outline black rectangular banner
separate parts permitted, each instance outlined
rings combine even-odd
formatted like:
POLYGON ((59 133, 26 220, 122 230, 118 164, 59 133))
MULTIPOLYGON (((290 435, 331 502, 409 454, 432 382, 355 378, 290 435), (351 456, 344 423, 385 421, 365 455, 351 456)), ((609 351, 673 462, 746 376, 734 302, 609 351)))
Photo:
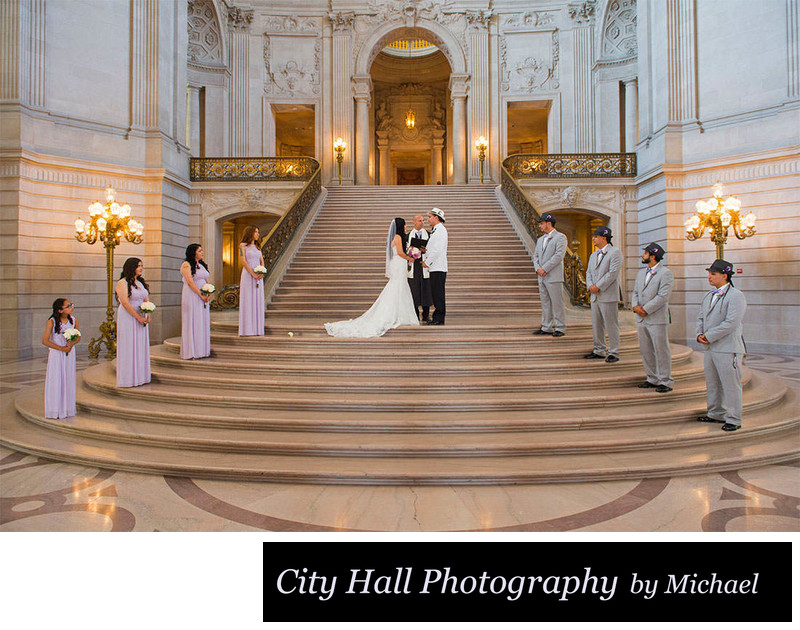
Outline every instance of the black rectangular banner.
POLYGON ((313 543, 273 544, 264 542, 263 620, 267 622, 490 621, 524 622, 543 621, 699 621, 720 622, 791 621, 791 543, 670 543, 544 543, 540 542, 372 543, 313 543))

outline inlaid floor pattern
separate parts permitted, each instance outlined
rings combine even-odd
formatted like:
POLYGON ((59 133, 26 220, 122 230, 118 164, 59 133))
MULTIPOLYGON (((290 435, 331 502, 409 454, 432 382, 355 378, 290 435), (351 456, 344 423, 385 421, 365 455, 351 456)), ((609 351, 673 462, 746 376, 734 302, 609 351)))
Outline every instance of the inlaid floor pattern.
POLYGON ((44 419, 42 385, 3 397, 2 444, 43 457, 104 467, 189 477, 342 484, 434 485, 557 482, 649 478, 748 468, 797 458, 800 415, 796 391, 776 377, 745 368, 745 428, 731 435, 693 419, 706 411, 702 357, 685 346, 672 345, 675 391, 664 395, 634 387, 644 379, 634 327, 623 329, 621 362, 611 365, 581 358, 591 349, 591 329, 585 314, 571 316, 565 338, 532 337, 540 317, 537 286, 531 260, 489 187, 407 187, 333 188, 267 308, 266 337, 238 338, 235 312, 216 312, 212 317, 212 358, 199 361, 181 361, 178 338, 152 348, 153 383, 138 388, 117 389, 113 361, 92 366, 79 374, 78 416, 66 422, 44 419), (392 217, 424 214, 435 205, 445 210, 450 241, 446 327, 397 328, 379 339, 355 340, 328 338, 322 322, 357 316, 369 307, 384 285, 386 236, 392 217))

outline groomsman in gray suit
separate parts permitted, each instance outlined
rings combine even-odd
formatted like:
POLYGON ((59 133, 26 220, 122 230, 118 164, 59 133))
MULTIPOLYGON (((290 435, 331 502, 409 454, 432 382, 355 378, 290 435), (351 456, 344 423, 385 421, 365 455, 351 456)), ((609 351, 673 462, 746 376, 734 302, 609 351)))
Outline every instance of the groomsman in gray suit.
POLYGON ((741 371, 745 350, 742 326, 746 305, 744 294, 732 285, 733 266, 729 262, 718 259, 707 269, 709 283, 713 288, 703 299, 697 321, 696 331, 697 339, 705 351, 704 364, 707 393, 707 415, 698 417, 699 422, 721 423, 724 431, 736 431, 742 427, 742 394, 741 371))
POLYGON ((556 220, 553 215, 547 213, 541 216, 539 226, 544 235, 538 238, 534 253, 534 267, 538 276, 539 293, 542 307, 542 323, 540 329, 532 334, 537 335, 551 335, 555 337, 561 337, 565 335, 566 324, 563 297, 563 282, 564 278, 563 261, 567 246, 566 236, 555 229, 556 220))
POLYGON ((638 385, 639 389, 653 388, 660 393, 672 391, 674 384, 671 374, 671 355, 668 334, 668 304, 673 288, 674 274, 661 262, 665 254, 664 250, 658 243, 651 243, 644 248, 641 261, 648 266, 638 273, 632 297, 632 309, 636 316, 639 345, 647 379, 638 385))
POLYGON ((591 255, 588 262, 586 274, 586 283, 590 293, 593 333, 593 351, 585 356, 586 359, 604 359, 608 363, 619 362, 620 330, 618 320, 618 303, 620 298, 619 277, 623 262, 622 253, 611 244, 612 232, 610 228, 602 226, 596 229, 592 237, 593 245, 598 248, 591 255), (608 335, 608 348, 606 348, 606 331, 608 335))

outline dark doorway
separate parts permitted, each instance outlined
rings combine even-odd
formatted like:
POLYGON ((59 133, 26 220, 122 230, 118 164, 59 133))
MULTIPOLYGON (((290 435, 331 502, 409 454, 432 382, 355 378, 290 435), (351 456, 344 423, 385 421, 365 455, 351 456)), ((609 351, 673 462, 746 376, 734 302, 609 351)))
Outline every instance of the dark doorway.
POLYGON ((397 168, 397 185, 424 185, 425 181, 425 168, 397 168))

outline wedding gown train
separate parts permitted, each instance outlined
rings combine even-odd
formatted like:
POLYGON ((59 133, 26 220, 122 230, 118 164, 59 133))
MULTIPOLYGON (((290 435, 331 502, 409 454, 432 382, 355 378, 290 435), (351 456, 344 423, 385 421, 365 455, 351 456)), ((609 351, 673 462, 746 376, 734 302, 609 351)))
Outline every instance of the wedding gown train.
POLYGON ((420 326, 407 278, 407 261, 394 253, 388 268, 389 279, 383 290, 371 307, 362 315, 357 318, 324 324, 329 335, 336 337, 355 337, 362 338, 382 336, 387 330, 403 325, 420 326))

